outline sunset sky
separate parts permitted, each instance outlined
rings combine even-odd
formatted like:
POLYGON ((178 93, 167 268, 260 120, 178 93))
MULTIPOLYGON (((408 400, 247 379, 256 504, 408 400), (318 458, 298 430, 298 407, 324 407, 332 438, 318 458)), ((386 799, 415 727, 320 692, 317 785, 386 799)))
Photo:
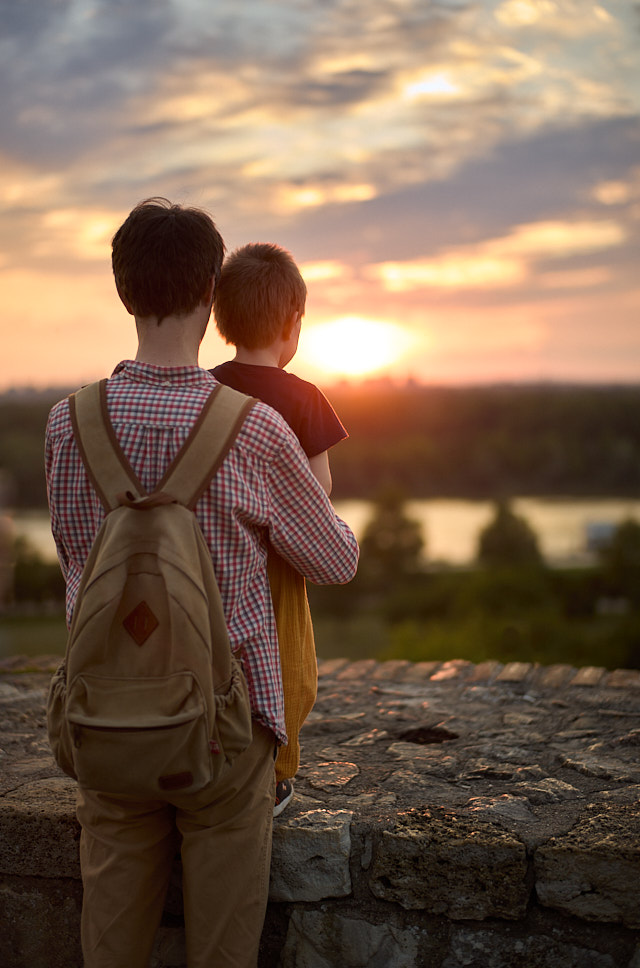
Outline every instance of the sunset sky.
MULTIPOLYGON (((386 375, 432 382, 551 380, 637 381, 640 377, 640 8, 630 0, 439 0, 152 0, 4 0, 0 5, 0 289, 4 342, 0 366, 0 390, 13 386, 73 385, 110 373, 117 361, 136 354, 133 322, 117 301, 110 269, 110 237, 136 201, 158 194, 211 212, 230 249, 247 241, 274 241, 291 250, 307 281, 309 296, 300 349, 290 369, 325 386, 343 376, 386 375)), ((208 367, 231 356, 211 325, 200 355, 208 367)))

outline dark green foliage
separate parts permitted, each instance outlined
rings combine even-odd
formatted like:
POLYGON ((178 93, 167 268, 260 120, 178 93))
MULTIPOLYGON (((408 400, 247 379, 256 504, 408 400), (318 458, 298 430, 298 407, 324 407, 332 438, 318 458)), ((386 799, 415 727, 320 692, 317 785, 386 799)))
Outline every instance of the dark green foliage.
POLYGON ((17 603, 42 603, 55 601, 64 602, 65 594, 65 583, 58 562, 47 562, 23 540, 18 540, 15 547, 13 573, 13 600, 17 603))
MULTIPOLYGON (((475 387, 428 387, 410 383, 399 387, 381 380, 357 385, 342 384, 326 390, 351 437, 331 450, 335 498, 374 498, 384 485, 395 485, 411 498, 442 497, 492 498, 504 494, 549 496, 636 495, 640 489, 640 386, 596 386, 526 385, 475 387)), ((62 389, 34 394, 7 393, 0 398, 0 469, 13 485, 10 503, 17 507, 45 507, 42 449, 47 414, 51 405, 67 393, 62 389)))
POLYGON ((536 495, 636 495, 640 490, 640 386, 599 386, 525 385, 477 387, 427 387, 411 384, 400 387, 382 381, 356 386, 342 385, 326 391, 352 437, 333 450, 334 497, 373 498, 383 483, 398 484, 409 497, 439 497, 491 498, 501 494, 536 495))
POLYGON ((66 395, 65 391, 61 389, 37 393, 19 394, 10 392, 0 397, 0 478, 2 485, 1 499, 6 506, 17 508, 47 507, 44 468, 44 440, 47 417, 52 405, 66 395))
POLYGON ((627 520, 620 523, 609 540, 601 550, 600 556, 606 590, 608 594, 625 598, 635 606, 640 608, 640 523, 633 520, 627 520))
POLYGON ((408 517, 405 511, 404 496, 398 488, 388 487, 381 491, 375 503, 372 517, 360 542, 361 556, 360 576, 372 587, 388 589, 402 582, 404 578, 417 572, 420 567, 420 558, 424 544, 420 523, 408 517))
POLYGON ((513 513, 507 501, 500 501, 496 503, 494 519, 484 528, 479 537, 478 560, 482 565, 508 568, 512 566, 533 567, 542 565, 542 557, 538 545, 537 537, 525 519, 513 513))
POLYGON ((37 657, 45 655, 63 655, 66 647, 67 633, 63 605, 58 610, 37 614, 21 614, 5 615, 0 618, 0 657, 23 655, 37 657))
POLYGON ((319 655, 410 659, 414 661, 459 659, 538 662, 542 664, 601 665, 608 668, 640 668, 640 604, 636 598, 640 579, 640 525, 628 521, 619 527, 602 555, 602 567, 563 570, 547 568, 540 554, 536 537, 525 520, 514 515, 504 503, 498 504, 496 517, 480 537, 479 557, 483 563, 473 569, 432 571, 420 563, 417 544, 409 542, 410 554, 402 556, 404 528, 412 534, 398 492, 388 497, 378 503, 361 544, 361 566, 355 581, 341 590, 309 589, 319 655))
MULTIPOLYGON (((418 565, 424 552, 400 496, 490 498, 500 495, 637 496, 640 490, 640 387, 507 386, 479 388, 421 387, 412 383, 400 388, 381 381, 360 386, 342 385, 326 390, 352 437, 331 451, 335 499, 350 497, 369 499, 395 494, 395 503, 378 505, 379 516, 363 539, 360 572, 350 586, 308 586, 319 656, 382 657, 443 660, 457 658, 531 661, 640 668, 640 524, 627 521, 616 531, 595 568, 558 570, 545 568, 527 526, 500 527, 501 540, 482 552, 483 566, 465 571, 433 571, 418 565)), ((12 486, 4 501, 16 507, 46 507, 43 467, 44 430, 49 407, 66 393, 61 390, 41 395, 0 397, 0 476, 12 486)), ((59 567, 32 560, 25 554, 15 570, 15 598, 24 601, 64 597, 59 567)))

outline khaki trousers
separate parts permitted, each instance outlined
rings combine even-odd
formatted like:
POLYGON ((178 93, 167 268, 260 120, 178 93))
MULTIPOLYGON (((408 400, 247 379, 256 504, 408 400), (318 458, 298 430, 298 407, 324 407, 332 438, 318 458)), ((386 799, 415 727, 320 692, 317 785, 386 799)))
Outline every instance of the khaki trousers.
POLYGON ((274 793, 274 734, 254 722, 253 743, 234 762, 223 780, 216 786, 215 793, 171 796, 171 800, 134 801, 83 789, 78 789, 77 815, 81 825, 80 858, 83 882, 82 943, 85 968, 147 968, 161 917, 177 846, 181 850, 188 968, 255 968, 268 897, 274 793))

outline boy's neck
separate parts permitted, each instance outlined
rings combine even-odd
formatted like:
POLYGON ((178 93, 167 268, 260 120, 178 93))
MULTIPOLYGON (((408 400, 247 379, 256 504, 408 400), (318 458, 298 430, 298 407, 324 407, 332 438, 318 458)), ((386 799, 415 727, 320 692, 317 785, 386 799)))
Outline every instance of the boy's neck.
POLYGON ((263 366, 280 367, 280 348, 273 346, 257 349, 248 349, 241 346, 237 346, 234 362, 245 364, 263 366))

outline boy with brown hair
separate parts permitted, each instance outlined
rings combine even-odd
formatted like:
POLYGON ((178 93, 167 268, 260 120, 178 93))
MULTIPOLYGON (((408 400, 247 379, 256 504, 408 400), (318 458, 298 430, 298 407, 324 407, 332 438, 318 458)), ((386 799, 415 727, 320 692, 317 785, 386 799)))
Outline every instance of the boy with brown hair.
MULTIPOLYGON (((317 387, 283 370, 296 353, 308 290, 289 251, 271 243, 252 243, 235 250, 225 261, 214 299, 214 313, 219 333, 236 348, 235 358, 212 369, 212 373, 220 382, 261 400, 280 412, 299 439, 315 476, 329 495, 332 486, 328 449, 348 435, 328 400, 317 387)), ((299 730, 315 702, 317 687, 317 666, 312 625, 303 575, 270 549, 268 560, 268 571, 279 642, 288 744, 280 747, 276 763, 276 797, 274 817, 282 811, 293 795, 292 779, 299 767, 299 730)))

